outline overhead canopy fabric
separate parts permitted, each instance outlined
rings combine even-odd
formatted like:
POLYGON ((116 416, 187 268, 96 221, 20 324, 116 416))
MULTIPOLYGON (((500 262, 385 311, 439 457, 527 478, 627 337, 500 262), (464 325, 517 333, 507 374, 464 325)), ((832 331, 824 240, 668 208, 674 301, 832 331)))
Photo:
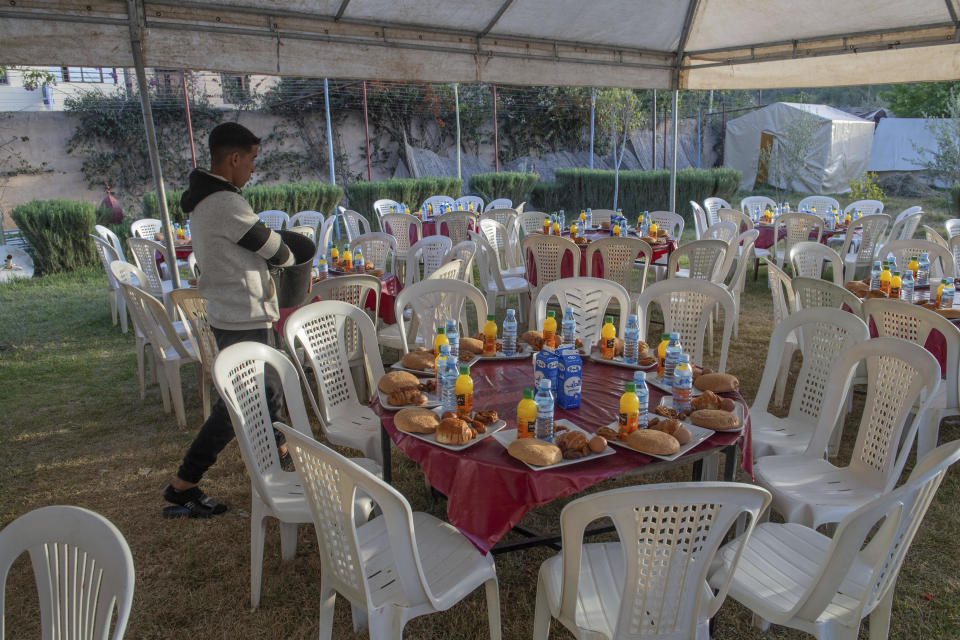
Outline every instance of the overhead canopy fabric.
POLYGON ((483 82, 648 88, 725 89, 844 85, 960 79, 959 0, 799 0, 772 4, 767 0, 538 0, 206 0, 188 3, 172 0, 18 0, 0 10, 0 63, 36 65, 134 66, 130 50, 131 20, 142 38, 145 66, 157 68, 182 68, 279 75, 443 82, 483 82))

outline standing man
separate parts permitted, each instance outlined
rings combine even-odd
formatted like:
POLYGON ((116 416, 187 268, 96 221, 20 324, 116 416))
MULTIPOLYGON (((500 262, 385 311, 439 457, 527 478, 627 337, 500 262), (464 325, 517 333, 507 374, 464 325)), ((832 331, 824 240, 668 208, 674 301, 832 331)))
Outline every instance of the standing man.
MULTIPOLYGON (((209 137, 211 170, 194 169, 189 177, 189 187, 181 197, 181 206, 190 216, 192 243, 200 271, 198 290, 206 302, 207 316, 220 350, 245 340, 268 344, 271 325, 279 316, 275 286, 268 267, 294 265, 294 257, 279 235, 264 225, 241 195, 241 189, 253 174, 260 138, 238 123, 224 123, 214 128, 209 137)), ((218 399, 207 419, 200 429, 164 495, 167 501, 184 509, 164 512, 172 516, 209 517, 227 511, 227 506, 205 495, 197 485, 208 468, 215 463, 217 456, 235 436, 231 420, 222 399, 218 399)), ((267 369, 268 406, 273 420, 281 420, 282 388, 276 373, 267 369)), ((289 455, 281 446, 281 458, 289 455)))

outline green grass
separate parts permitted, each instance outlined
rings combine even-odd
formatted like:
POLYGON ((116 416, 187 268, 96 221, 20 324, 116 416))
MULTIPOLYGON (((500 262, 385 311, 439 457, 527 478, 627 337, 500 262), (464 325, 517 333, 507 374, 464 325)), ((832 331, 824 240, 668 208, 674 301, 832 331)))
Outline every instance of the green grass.
MULTIPOLYGON (((280 563, 276 524, 268 524, 261 606, 256 612, 249 611, 249 482, 235 443, 228 446, 203 483, 207 491, 234 506, 227 515, 207 521, 164 521, 160 516, 162 491, 202 421, 195 373, 185 368, 183 384, 189 429, 177 429, 173 416, 162 411, 157 385, 148 385, 146 399, 139 399, 132 336, 111 325, 106 281, 98 268, 0 286, 0 447, 5 453, 0 470, 0 527, 34 508, 52 504, 78 504, 103 514, 118 526, 131 546, 137 573, 135 601, 127 638, 315 638, 317 633, 316 597, 320 570, 312 526, 300 527, 298 554, 293 563, 280 563)), ((960 473, 954 469, 947 477, 908 556, 897 589, 891 638, 955 638, 960 636, 960 560, 955 539, 960 528, 960 473)), ((740 338, 730 346, 730 370, 739 377, 748 401, 758 388, 772 322, 769 292, 762 277, 757 284, 750 279, 743 297, 740 338)), ((505 639, 531 637, 537 574, 540 563, 554 552, 539 549, 496 557, 505 639)), ((407 638, 485 638, 486 616, 482 590, 447 612, 414 620, 406 628, 407 638)), ((12 637, 39 637, 39 620, 32 575, 25 555, 16 563, 7 584, 6 622, 12 637)), ((718 614, 717 639, 804 638, 805 634, 777 628, 767 635, 751 628, 749 612, 729 599, 718 614)), ((416 508, 444 518, 446 505, 427 496, 419 469, 395 448, 394 482, 416 508)), ((560 510, 567 499, 529 513, 522 524, 545 529, 557 529, 560 510)), ((353 638, 347 604, 338 599, 335 638, 353 638)), ((960 420, 944 422, 940 441, 960 439, 960 420)), ((689 469, 648 479, 652 482, 687 479, 689 469)), ((843 450, 848 456, 853 438, 852 419, 848 424, 843 450)), ((616 480, 599 484, 592 492, 621 485, 616 480)), ((571 637, 555 624, 553 638, 571 637)))

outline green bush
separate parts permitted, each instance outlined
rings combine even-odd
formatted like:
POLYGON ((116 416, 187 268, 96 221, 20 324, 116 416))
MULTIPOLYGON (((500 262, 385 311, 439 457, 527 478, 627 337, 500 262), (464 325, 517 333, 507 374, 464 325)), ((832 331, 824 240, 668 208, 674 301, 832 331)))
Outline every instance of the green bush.
POLYGON ((390 179, 385 181, 371 182, 358 181, 347 185, 346 192, 350 208, 365 216, 373 228, 377 226, 374 216, 373 206, 376 201, 382 199, 390 199, 407 205, 412 209, 418 208, 426 198, 436 195, 446 195, 457 199, 462 191, 462 181, 457 178, 435 177, 425 177, 414 179, 390 179))
POLYGON ((89 235, 93 233, 96 220, 96 206, 92 203, 64 200, 53 200, 43 201, 35 200, 12 209, 11 216, 30 246, 30 251, 37 273, 42 275, 68 271, 84 266, 98 264, 98 258, 89 235))
POLYGON ((555 211, 561 208, 562 195, 563 189, 559 182, 555 181, 546 181, 537 183, 532 190, 529 203, 524 209, 528 211, 539 211, 548 212, 555 211))
POLYGON ((539 178, 536 173, 506 172, 475 174, 470 178, 469 185, 470 191, 482 196, 488 202, 498 198, 509 198, 516 206, 521 203, 530 201, 532 191, 539 178))
MULTIPOLYGON (((168 211, 173 222, 182 224, 185 223, 188 217, 183 211, 180 205, 180 200, 184 190, 165 189, 168 211)), ((156 192, 149 192, 144 194, 142 212, 144 218, 161 219, 156 192)))
POLYGON ((742 173, 734 169, 720 167, 716 168, 710 169, 716 180, 713 196, 721 198, 732 204, 740 187, 740 183, 742 179, 742 173))
MULTIPOLYGON (((260 185, 247 187, 242 192, 243 197, 248 201, 255 212, 274 209, 283 211, 291 215, 304 210, 313 210, 329 215, 343 198, 343 189, 337 186, 321 182, 303 182, 277 185, 260 185)), ((183 224, 188 218, 179 205, 183 190, 165 190, 168 208, 172 221, 183 224)), ((143 196, 143 217, 160 218, 155 192, 149 192, 143 196)))

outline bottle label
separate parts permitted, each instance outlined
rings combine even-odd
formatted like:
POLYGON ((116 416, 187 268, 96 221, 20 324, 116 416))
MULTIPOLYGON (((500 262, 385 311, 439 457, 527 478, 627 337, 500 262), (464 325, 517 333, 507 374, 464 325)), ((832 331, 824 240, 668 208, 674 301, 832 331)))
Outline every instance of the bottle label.
POLYGON ((610 338, 608 339, 602 339, 601 343, 602 347, 601 351, 603 359, 613 359, 615 351, 615 338, 610 338))
POLYGON ((628 435, 638 429, 639 413, 632 412, 630 413, 620 413, 618 417, 619 429, 619 438, 624 439, 628 435))
POLYGON ((473 401, 473 392, 469 393, 457 393, 456 396, 457 411, 458 417, 462 418, 471 412, 473 401))
POLYGON ((496 356, 496 346, 495 337, 485 333, 484 339, 483 350, 483 356, 496 356))
POLYGON ((555 332, 553 331, 544 330, 543 334, 544 336, 544 345, 549 346, 554 346, 555 332))
POLYGON ((526 438, 530 438, 534 437, 534 423, 524 420, 519 420, 518 423, 518 429, 517 438, 520 439, 526 438))

